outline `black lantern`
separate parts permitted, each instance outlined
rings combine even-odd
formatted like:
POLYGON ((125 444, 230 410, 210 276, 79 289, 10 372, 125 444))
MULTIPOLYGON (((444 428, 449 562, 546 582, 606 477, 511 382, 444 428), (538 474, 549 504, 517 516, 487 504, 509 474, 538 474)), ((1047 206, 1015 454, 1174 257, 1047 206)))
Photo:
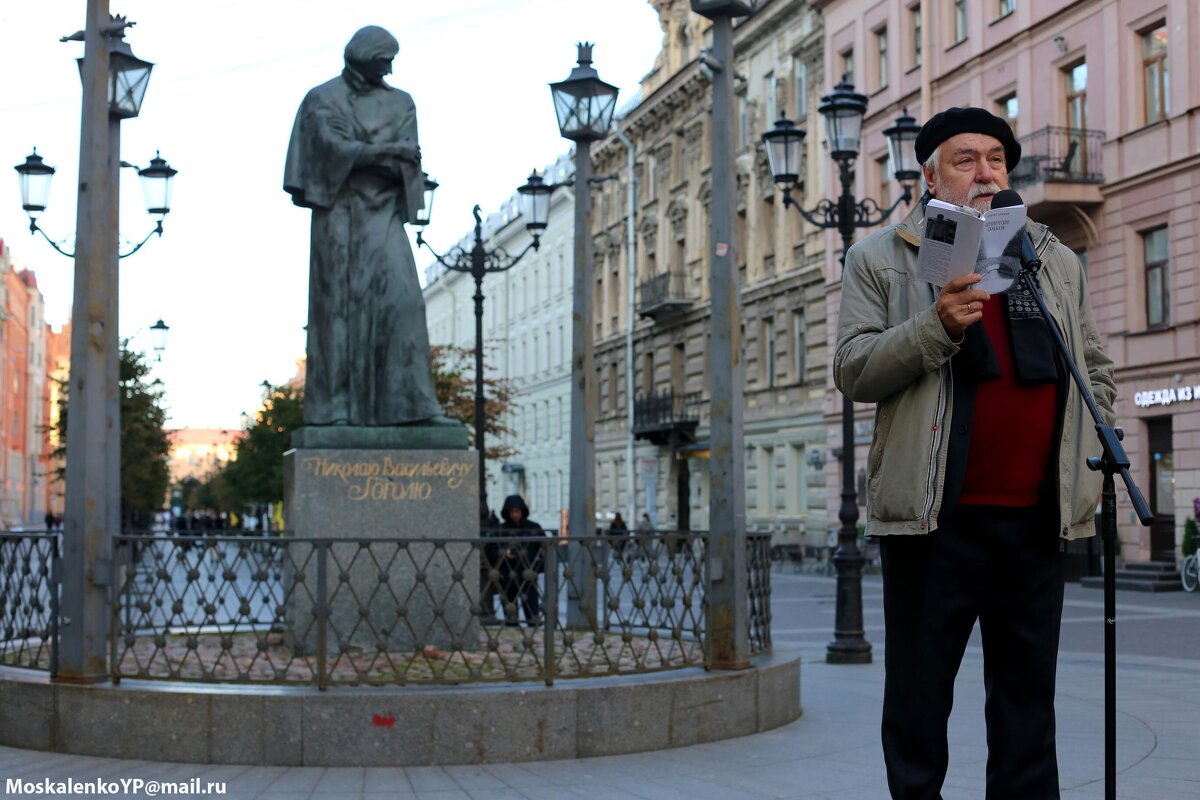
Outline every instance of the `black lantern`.
POLYGON ((161 220, 169 213, 173 178, 178 172, 163 159, 157 150, 156 155, 151 161, 149 166, 138 170, 138 174, 141 179, 144 198, 148 213, 161 220))
POLYGON ((775 181, 785 189, 790 189, 798 183, 802 161, 803 143, 806 133, 804 129, 798 127, 789 119, 782 115, 773 128, 761 136, 764 143, 768 158, 768 162, 775 181))
POLYGON ((555 187, 545 183, 544 179, 534 170, 524 185, 518 188, 521 213, 525 220, 525 224, 528 231, 536 237, 547 227, 548 222, 550 197, 555 187))
POLYGON ((825 118, 831 157, 838 160, 854 160, 859 152, 862 124, 867 106, 867 98, 863 95, 855 92, 853 84, 844 80, 837 84, 831 93, 822 98, 822 104, 818 110, 825 118))
MULTIPOLYGON (((154 64, 135 57, 123 36, 123 27, 119 34, 109 34, 109 72, 107 96, 110 116, 120 119, 138 117, 154 64)), ((83 68, 83 59, 79 58, 78 62, 81 73, 83 68)), ((124 18, 116 18, 122 22, 124 18)))
POLYGON ((615 109, 618 88, 599 79, 598 74, 592 65, 592 43, 579 43, 578 48, 578 64, 571 72, 567 79, 550 85, 560 132, 563 137, 575 141, 598 141, 607 135, 615 109))
POLYGON ((423 207, 417 212, 416 216, 415 225, 422 228, 430 224, 434 195, 439 186, 437 182, 430 178, 428 174, 423 172, 423 207))
POLYGON ((753 13, 758 0, 691 0, 692 10, 697 13, 710 19, 720 16, 739 17, 753 13))
POLYGON ((150 326, 151 345, 156 355, 156 360, 161 361, 162 354, 166 347, 166 343, 169 327, 160 317, 154 325, 150 326))
POLYGON ((45 164, 34 148, 32 154, 28 156, 23 164, 17 165, 14 169, 18 172, 23 208, 32 220, 44 211, 48 204, 51 180, 56 170, 52 166, 45 164))
POLYGON ((920 166, 917 162, 915 151, 915 141, 921 128, 908 113, 906 106, 892 127, 884 130, 884 135, 887 139, 895 179, 902 184, 914 181, 920 176, 920 166))

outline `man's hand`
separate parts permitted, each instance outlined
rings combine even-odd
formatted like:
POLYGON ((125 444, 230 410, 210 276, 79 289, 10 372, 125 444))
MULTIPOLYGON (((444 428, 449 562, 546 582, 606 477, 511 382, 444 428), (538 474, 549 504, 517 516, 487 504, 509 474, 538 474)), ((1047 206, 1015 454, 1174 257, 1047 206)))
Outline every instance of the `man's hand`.
POLYGON ((937 299, 935 307, 947 335, 956 343, 961 341, 965 329, 981 319, 983 303, 991 296, 985 291, 973 288, 981 279, 981 275, 973 273, 968 275, 955 278, 948 282, 937 299))

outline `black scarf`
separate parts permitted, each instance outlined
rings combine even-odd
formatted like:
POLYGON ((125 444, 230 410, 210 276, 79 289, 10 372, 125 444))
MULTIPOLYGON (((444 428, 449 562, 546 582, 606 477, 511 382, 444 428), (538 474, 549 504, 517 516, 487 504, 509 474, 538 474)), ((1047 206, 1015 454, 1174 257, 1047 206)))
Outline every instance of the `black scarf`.
MULTIPOLYGON (((1017 280, 1006 294, 1002 295, 1004 302, 1002 310, 1006 317, 1010 346, 1013 358, 1016 383, 1023 384, 1057 382, 1059 376, 1053 343, 1044 318, 1030 290, 1022 280, 1017 280)), ((978 323, 966 328, 960 352, 956 357, 956 370, 978 381, 1000 377, 998 360, 983 325, 978 323)))

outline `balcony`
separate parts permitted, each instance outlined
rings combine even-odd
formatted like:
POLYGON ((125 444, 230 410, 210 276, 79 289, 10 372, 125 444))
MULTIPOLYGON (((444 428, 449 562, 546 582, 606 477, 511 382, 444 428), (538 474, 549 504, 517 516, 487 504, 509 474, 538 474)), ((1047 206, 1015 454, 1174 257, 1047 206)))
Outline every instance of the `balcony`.
POLYGON ((669 272, 657 275, 638 285, 638 294, 637 311, 640 316, 652 318, 656 321, 682 313, 691 307, 692 301, 687 295, 685 279, 681 272, 669 272))
POLYGON ((645 439, 657 445, 678 444, 694 441, 699 421, 698 407, 701 401, 699 393, 677 394, 672 389, 667 391, 636 395, 634 405, 634 422, 633 431, 635 438, 645 439))
POLYGON ((1010 186, 1021 192, 1027 206, 1032 207, 1051 203, 1098 204, 1104 200, 1099 187, 1104 182, 1102 158, 1103 131, 1050 126, 1020 138, 1022 154, 1019 164, 1009 175, 1010 186))

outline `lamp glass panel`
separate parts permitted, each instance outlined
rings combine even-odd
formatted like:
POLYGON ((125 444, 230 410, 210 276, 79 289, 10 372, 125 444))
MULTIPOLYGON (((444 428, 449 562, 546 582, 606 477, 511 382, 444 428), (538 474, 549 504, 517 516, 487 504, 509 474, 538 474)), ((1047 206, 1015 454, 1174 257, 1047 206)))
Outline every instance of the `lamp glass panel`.
POLYGON ((539 190, 519 193, 520 210, 527 228, 534 229, 544 229, 548 223, 549 205, 550 192, 541 187, 539 190))
POLYGON ((416 216, 417 220, 415 224, 421 227, 427 226, 430 222, 432 213, 432 209, 435 192, 439 185, 435 182, 426 180, 423 191, 423 207, 417 212, 416 216))
POLYGON ((165 350, 168 331, 169 327, 160 319, 156 324, 150 327, 150 332, 152 349, 157 353, 161 353, 165 350))
POLYGON ((785 135, 773 135, 769 134, 763 137, 765 142, 769 165, 774 179, 778 183, 796 183, 799 179, 804 135, 802 130, 793 128, 785 135))
POLYGON ((134 59, 119 58, 113 53, 109 89, 109 103, 110 113, 121 118, 137 117, 147 88, 152 66, 151 64, 134 59))
POLYGON ((19 179, 23 208, 30 217, 38 217, 48 205, 52 175, 52 172, 38 172, 30 174, 20 174, 19 179))
POLYGON ((573 81, 552 85, 552 94, 561 135, 569 139, 601 139, 607 134, 616 105, 617 92, 611 87, 598 81, 573 81))
POLYGON ((859 148, 863 115, 860 109, 854 108, 837 108, 826 111, 825 115, 830 146, 832 153, 846 153, 857 155, 859 148))
POLYGON ((911 136, 905 131, 888 138, 888 145, 890 158, 896 180, 902 182, 915 179, 919 174, 915 150, 915 136, 911 136))
POLYGON ((143 171, 140 175, 144 200, 148 213, 161 219, 170 211, 173 175, 146 175, 143 171))

